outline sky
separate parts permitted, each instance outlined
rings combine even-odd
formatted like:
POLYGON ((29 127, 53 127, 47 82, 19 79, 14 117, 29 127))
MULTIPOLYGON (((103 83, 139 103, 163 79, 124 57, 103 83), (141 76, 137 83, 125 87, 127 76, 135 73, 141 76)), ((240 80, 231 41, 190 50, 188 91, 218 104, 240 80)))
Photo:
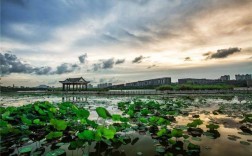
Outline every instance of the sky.
POLYGON ((52 86, 60 86, 59 81, 71 77, 82 77, 94 85, 108 82, 117 84, 162 77, 171 77, 173 82, 177 82, 177 78, 205 78, 216 79, 227 74, 233 79, 235 74, 252 74, 252 0, 246 0, 119 0, 16 0, 1 0, 1 40, 0 49, 1 83, 5 86, 12 85, 21 86, 37 86, 41 84, 52 86))

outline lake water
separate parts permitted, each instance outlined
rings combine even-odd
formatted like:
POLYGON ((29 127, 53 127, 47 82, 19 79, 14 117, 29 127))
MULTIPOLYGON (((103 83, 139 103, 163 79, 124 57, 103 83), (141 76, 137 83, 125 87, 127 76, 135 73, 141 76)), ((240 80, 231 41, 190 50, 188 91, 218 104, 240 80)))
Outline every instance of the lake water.
MULTIPOLYGON (((240 128, 243 124, 251 130, 252 124, 250 123, 239 123, 243 118, 243 114, 251 113, 251 97, 247 96, 228 96, 230 97, 216 96, 212 97, 206 96, 187 96, 182 98, 192 104, 190 106, 182 111, 189 112, 187 116, 182 115, 175 116, 176 122, 174 122, 169 126, 173 127, 177 127, 181 125, 185 125, 195 119, 192 115, 199 115, 199 117, 203 122, 203 124, 199 126, 205 133, 207 130, 206 126, 210 121, 219 125, 218 131, 220 135, 215 138, 208 137, 207 135, 203 135, 200 137, 191 137, 187 140, 201 147, 199 155, 206 156, 252 156, 252 135, 244 134, 240 128), (222 114, 214 115, 213 111, 218 109, 223 106, 226 113, 222 114), (251 145, 240 144, 241 140, 250 144, 251 145)), ((33 103, 37 101, 48 101, 54 103, 58 103, 68 101, 82 105, 91 112, 89 119, 93 120, 97 120, 98 117, 95 111, 95 107, 105 107, 112 114, 122 114, 122 111, 117 107, 117 103, 123 101, 130 101, 134 99, 140 99, 144 101, 153 100, 161 102, 165 101, 164 97, 160 96, 112 96, 76 95, 70 94, 72 95, 34 94, 13 94, 2 94, 0 100, 0 104, 2 107, 15 106, 20 106, 33 103)), ((60 147, 66 151, 66 155, 76 155, 80 156, 85 155, 125 155, 129 156, 134 155, 165 155, 165 153, 155 151, 159 145, 160 147, 160 142, 147 131, 146 132, 140 131, 130 130, 124 133, 128 138, 129 142, 125 145, 123 144, 118 147, 110 146, 94 142, 84 148, 80 148, 76 150, 69 150, 69 143, 65 143, 60 147)), ((166 147, 166 153, 169 152, 174 154, 172 155, 190 155, 185 151, 187 143, 183 138, 178 138, 178 146, 175 148, 166 147)), ((44 148, 45 152, 50 151, 51 145, 42 145, 37 142, 30 142, 25 146, 34 146, 33 152, 34 151, 39 148, 44 148)), ((182 97, 178 96, 172 99, 179 99, 182 97)), ((98 123, 105 122, 99 119, 98 118, 98 123)), ((17 154, 17 148, 12 154, 17 154)), ((109 123, 110 121, 105 121, 109 123)))

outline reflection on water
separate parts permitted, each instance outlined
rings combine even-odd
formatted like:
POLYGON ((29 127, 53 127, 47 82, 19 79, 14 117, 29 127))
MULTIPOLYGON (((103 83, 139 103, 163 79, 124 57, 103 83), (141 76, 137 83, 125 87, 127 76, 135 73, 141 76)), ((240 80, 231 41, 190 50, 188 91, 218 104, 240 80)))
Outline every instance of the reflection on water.
POLYGON ((62 102, 87 102, 87 96, 83 97, 73 96, 62 96, 62 102))

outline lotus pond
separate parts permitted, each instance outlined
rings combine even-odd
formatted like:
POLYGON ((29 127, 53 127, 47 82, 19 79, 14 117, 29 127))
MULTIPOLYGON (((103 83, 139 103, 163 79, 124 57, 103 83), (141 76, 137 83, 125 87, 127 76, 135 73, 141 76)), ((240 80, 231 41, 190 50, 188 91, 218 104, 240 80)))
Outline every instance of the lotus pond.
POLYGON ((189 155, 193 156, 200 155, 205 156, 220 155, 222 156, 227 155, 252 156, 252 97, 248 96, 231 96, 227 97, 219 96, 181 96, 167 97, 155 96, 151 97, 147 96, 101 96, 67 95, 22 95, 2 95, 0 101, 0 109, 1 113, 0 128, 1 139, 0 143, 1 155, 38 155, 55 156, 68 155, 72 156, 103 155, 127 156, 136 155, 157 155, 176 156, 189 155))

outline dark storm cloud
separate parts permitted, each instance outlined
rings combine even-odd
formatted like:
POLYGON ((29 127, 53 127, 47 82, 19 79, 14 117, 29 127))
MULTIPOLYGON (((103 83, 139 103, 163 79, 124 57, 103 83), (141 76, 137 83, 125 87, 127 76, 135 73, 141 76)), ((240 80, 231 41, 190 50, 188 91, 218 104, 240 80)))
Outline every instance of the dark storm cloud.
POLYGON ((5 54, 0 53, 0 61, 1 71, 1 75, 7 75, 13 73, 17 73, 32 74, 41 75, 60 74, 69 73, 79 69, 81 68, 76 64, 72 64, 64 63, 57 67, 56 71, 53 71, 51 67, 45 66, 47 67, 34 67, 31 65, 23 62, 15 55, 9 53, 5 53, 5 54))
POLYGON ((70 73, 75 71, 81 68, 76 64, 62 63, 64 64, 62 64, 58 66, 57 67, 55 72, 53 73, 57 74, 61 74, 70 73))
POLYGON ((115 63, 114 58, 109 58, 111 59, 100 60, 100 62, 98 63, 93 64, 93 69, 94 71, 98 71, 100 69, 109 69, 113 68, 113 67, 115 63))
POLYGON ((112 59, 103 60, 102 63, 102 68, 104 69, 113 68, 114 62, 114 58, 110 58, 112 59))
POLYGON ((115 63, 116 64, 123 64, 125 61, 125 59, 117 59, 115 63))
MULTIPOLYGON (((34 68, 30 65, 22 62, 14 55, 7 53, 4 54, 0 53, 0 59, 1 71, 1 75, 6 75, 12 73, 32 73, 34 72, 34 68)), ((37 70, 39 70, 38 68, 37 70)))
POLYGON ((103 59, 98 62, 99 63, 94 63, 92 66, 93 71, 97 71, 101 69, 112 69, 114 66, 115 65, 121 64, 125 62, 125 59, 117 59, 116 62, 114 58, 109 58, 111 59, 103 59))
POLYGON ((185 57, 184 61, 192 61, 190 57, 185 57))
POLYGON ((132 63, 141 63, 143 59, 147 58, 145 57, 144 57, 141 55, 137 57, 133 60, 132 59, 132 63))
POLYGON ((85 64, 87 56, 86 52, 85 54, 78 57, 80 62, 80 63, 85 64))
POLYGON ((208 56, 206 55, 204 55, 208 57, 206 59, 219 59, 226 58, 230 55, 231 55, 235 53, 241 52, 241 48, 235 47, 234 48, 222 49, 217 50, 217 52, 213 53, 208 53, 208 56))
POLYGON ((52 68, 50 67, 42 67, 38 68, 34 68, 34 73, 38 75, 45 75, 50 74, 50 73, 52 70, 52 68))

